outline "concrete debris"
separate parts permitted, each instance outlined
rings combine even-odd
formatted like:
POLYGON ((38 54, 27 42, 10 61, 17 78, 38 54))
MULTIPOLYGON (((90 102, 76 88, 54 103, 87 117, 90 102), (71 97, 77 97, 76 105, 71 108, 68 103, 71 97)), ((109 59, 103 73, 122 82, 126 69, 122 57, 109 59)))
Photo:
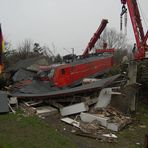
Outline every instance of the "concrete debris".
POLYGON ((124 127, 130 123, 131 123, 131 119, 130 118, 125 116, 121 113, 113 108, 109 107, 103 110, 101 110, 94 114, 86 113, 81 113, 80 116, 81 120, 84 122, 90 123, 91 122, 94 120, 96 120, 100 123, 99 124, 113 131, 118 131, 122 129, 124 127))
POLYGON ((108 132, 105 127, 101 126, 99 122, 96 120, 93 121, 89 123, 84 122, 80 122, 81 130, 82 131, 85 133, 93 133, 100 134, 108 132))
POLYGON ((94 122, 89 123, 79 122, 70 118, 62 118, 61 121, 65 122, 73 126, 78 128, 80 130, 71 130, 74 132, 71 132, 77 135, 91 138, 103 141, 112 142, 117 142, 117 136, 111 133, 102 126, 100 126, 98 121, 96 120, 92 121, 94 122))
POLYGON ((77 135, 91 138, 101 140, 99 141, 116 142, 118 137, 114 134, 110 133, 110 130, 114 131, 118 131, 120 130, 128 124, 131 123, 131 119, 128 117, 126 117, 121 113, 115 109, 111 107, 108 107, 108 108, 97 111, 95 114, 86 113, 82 112, 80 115, 80 120, 77 121, 70 118, 65 118, 61 119, 61 120, 78 128, 79 128, 79 132, 78 130, 74 132, 77 135))
POLYGON ((60 112, 62 116, 72 115, 73 114, 79 113, 84 111, 88 111, 89 109, 89 107, 83 102, 81 103, 80 103, 69 106, 64 107, 60 109, 60 112))
POLYGON ((110 119, 107 117, 105 117, 97 116, 97 114, 83 113, 82 114, 81 112, 80 117, 83 122, 88 122, 89 123, 95 120, 97 120, 100 124, 101 125, 106 127, 108 122, 106 122, 110 119))
POLYGON ((113 87, 111 88, 106 88, 102 89, 99 95, 97 104, 96 104, 94 108, 96 109, 100 108, 104 108, 108 106, 109 105, 111 100, 112 94, 121 95, 121 93, 120 92, 116 92, 112 90, 116 90, 120 88, 121 87, 113 87))
POLYGON ((118 137, 114 134, 110 133, 111 134, 103 134, 104 137, 112 138, 116 138, 118 137))
POLYGON ((11 106, 15 106, 17 110, 18 108, 18 102, 17 97, 10 97, 9 99, 9 103, 11 106))
MULTIPOLYGON (((63 116, 67 116, 72 115, 73 119, 68 117, 60 119, 61 121, 71 125, 75 127, 70 131, 76 135, 88 137, 102 141, 113 142, 117 142, 118 137, 114 134, 110 133, 110 130, 117 132, 130 123, 131 123, 131 119, 125 116, 120 112, 114 108, 109 106, 111 102, 112 95, 122 95, 119 91, 120 87, 116 87, 106 88, 105 87, 109 86, 113 81, 117 79, 121 75, 117 75, 112 77, 104 79, 85 79, 83 82, 84 85, 68 88, 63 89, 51 87, 51 84, 40 81, 34 80, 35 81, 29 80, 25 80, 18 83, 14 85, 10 88, 15 92, 13 94, 9 93, 10 98, 8 99, 6 94, 0 93, 0 111, 1 113, 3 108, 1 106, 5 107, 5 113, 10 109, 15 113, 12 107, 14 104, 18 109, 18 100, 19 102, 19 107, 23 109, 28 115, 37 115, 43 119, 44 119, 48 116, 57 114, 59 110, 62 117, 63 116), (73 100, 69 99, 73 94, 73 100), (64 106, 67 104, 72 104, 68 106, 64 106), (62 98, 63 102, 59 102, 62 98), (77 101, 76 97, 80 98, 77 101), (6 105, 3 105, 5 101, 6 105), (75 113, 78 116, 74 116, 75 113)), ((20 79, 23 75, 25 70, 18 70, 16 74, 20 75, 20 79)), ((62 130, 67 131, 66 126, 62 130)), ((14 78, 18 79, 19 77, 14 78)))
POLYGON ((66 117, 67 118, 62 118, 61 121, 65 122, 74 126, 78 128, 80 128, 80 123, 75 120, 74 120, 70 118, 66 117))
POLYGON ((8 100, 8 105, 11 111, 15 114, 17 112, 14 110, 18 109, 18 102, 17 97, 10 97, 8 100))
POLYGON ((40 106, 42 107, 37 107, 36 110, 36 114, 40 116, 45 116, 43 117, 55 114, 59 113, 58 112, 58 110, 57 109, 50 106, 40 106))
POLYGON ((58 112, 59 111, 55 108, 48 105, 44 105, 43 102, 44 101, 30 101, 26 102, 22 102, 18 105, 29 115, 35 115, 35 114, 39 116, 40 117, 46 117, 50 115, 57 114, 58 112))

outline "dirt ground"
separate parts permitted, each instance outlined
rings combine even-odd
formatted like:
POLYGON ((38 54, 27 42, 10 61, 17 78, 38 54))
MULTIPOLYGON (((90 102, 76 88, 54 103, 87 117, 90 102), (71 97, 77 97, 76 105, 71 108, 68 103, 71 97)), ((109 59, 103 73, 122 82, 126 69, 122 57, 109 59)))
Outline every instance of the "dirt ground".
POLYGON ((57 130, 65 136, 70 139, 80 148, 99 148, 97 147, 104 148, 121 148, 119 147, 126 148, 142 148, 144 144, 144 138, 146 133, 147 135, 148 131, 148 106, 139 105, 139 109, 140 107, 139 112, 138 110, 135 116, 134 114, 134 120, 133 124, 127 127, 121 131, 116 133, 114 133, 118 136, 118 140, 117 143, 112 143, 102 142, 98 140, 80 136, 74 134, 72 131, 74 128, 74 127, 65 123, 59 120, 62 118, 59 114, 54 115, 50 115, 49 117, 44 119, 49 125, 57 130))

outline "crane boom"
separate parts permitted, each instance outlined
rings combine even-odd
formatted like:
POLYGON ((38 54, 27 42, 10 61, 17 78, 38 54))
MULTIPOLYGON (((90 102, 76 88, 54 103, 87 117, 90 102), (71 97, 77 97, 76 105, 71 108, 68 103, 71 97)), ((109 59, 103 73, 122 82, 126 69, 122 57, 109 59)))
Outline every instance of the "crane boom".
POLYGON ((89 54, 89 50, 90 52, 91 50, 94 46, 97 41, 100 37, 101 34, 105 28, 108 22, 108 20, 104 19, 103 19, 99 27, 95 33, 94 34, 94 35, 91 39, 83 53, 83 56, 85 56, 89 54))
MULTIPOLYGON (((148 31, 145 35, 144 32, 140 16, 139 8, 138 7, 137 0, 121 0, 122 5, 123 4, 122 11, 125 10, 125 5, 127 4, 131 20, 132 24, 135 37, 138 50, 136 52, 134 56, 135 60, 140 60, 146 58, 148 58, 146 54, 148 50, 148 46, 146 42, 147 42, 148 36, 148 31)), ((126 12, 122 12, 121 15, 122 15, 126 12)))

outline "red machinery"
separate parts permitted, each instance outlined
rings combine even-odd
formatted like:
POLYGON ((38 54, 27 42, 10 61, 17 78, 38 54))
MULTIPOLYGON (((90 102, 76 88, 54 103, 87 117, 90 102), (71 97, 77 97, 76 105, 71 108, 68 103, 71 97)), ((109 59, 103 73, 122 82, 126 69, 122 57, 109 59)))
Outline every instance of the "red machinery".
POLYGON ((121 17, 125 14, 127 10, 125 5, 127 4, 131 20, 132 24, 135 37, 138 50, 135 52, 134 56, 135 60, 141 60, 145 58, 148 58, 148 47, 147 43, 148 35, 148 30, 146 34, 144 34, 144 33, 141 20, 139 11, 137 1, 135 0, 121 0, 122 5, 123 4, 122 8, 121 17))
POLYGON ((91 39, 83 54, 80 56, 74 58, 71 62, 65 64, 55 65, 57 66, 52 66, 46 70, 39 72, 38 77, 40 80, 47 81, 51 82, 53 86, 62 87, 69 86, 77 84, 81 82, 83 78, 90 77, 94 77, 100 74, 102 74, 112 68, 113 64, 113 55, 103 55, 101 54, 105 52, 110 53, 114 52, 113 51, 113 49, 106 49, 106 47, 105 45, 105 49, 101 50, 101 49, 96 51, 96 53, 90 54, 88 53, 91 51, 95 44, 98 39, 99 39, 102 32, 106 26, 106 24, 109 22, 106 20, 102 20, 101 24, 94 35, 91 39))
POLYGON ((101 34, 105 28, 108 22, 108 20, 103 19, 99 27, 96 32, 96 34, 95 32, 93 37, 92 37, 85 50, 83 53, 83 54, 85 57, 88 53, 89 55, 89 53, 94 46, 97 41, 100 37, 101 34))
MULTIPOLYGON (((83 56, 87 56, 94 46, 97 41, 100 37, 100 36, 104 30, 108 22, 108 20, 104 19, 103 19, 99 27, 96 32, 95 32, 93 37, 91 39, 83 53, 83 56)), ((96 49, 96 53, 106 53, 104 52, 109 53, 114 53, 114 49, 106 49, 107 47, 107 43, 104 43, 103 49, 96 49)))

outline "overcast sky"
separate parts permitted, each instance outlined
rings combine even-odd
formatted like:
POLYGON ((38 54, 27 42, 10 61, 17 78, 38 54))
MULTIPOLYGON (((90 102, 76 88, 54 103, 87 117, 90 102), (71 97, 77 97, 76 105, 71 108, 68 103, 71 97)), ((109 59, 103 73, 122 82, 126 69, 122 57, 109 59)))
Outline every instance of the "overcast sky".
MULTIPOLYGON (((0 0, 0 21, 2 25, 2 28, 4 36, 7 40, 11 41, 11 44, 15 47, 17 44, 25 39, 30 39, 36 42, 40 43, 41 46, 46 45, 52 48, 52 42, 57 47, 56 53, 67 54, 67 52, 63 48, 70 50, 74 47, 76 53, 81 54, 83 49, 84 50, 93 34, 97 29, 103 17, 109 21, 108 28, 114 28, 119 32, 120 21, 120 17, 121 7, 120 0, 0 0)), ((147 25, 148 23, 148 0, 138 0, 144 16, 147 17, 147 25)), ((134 41, 134 37, 133 32, 131 26, 130 18, 128 16, 128 34, 129 40, 134 41)), ((144 29, 147 27, 143 21, 144 29)))

